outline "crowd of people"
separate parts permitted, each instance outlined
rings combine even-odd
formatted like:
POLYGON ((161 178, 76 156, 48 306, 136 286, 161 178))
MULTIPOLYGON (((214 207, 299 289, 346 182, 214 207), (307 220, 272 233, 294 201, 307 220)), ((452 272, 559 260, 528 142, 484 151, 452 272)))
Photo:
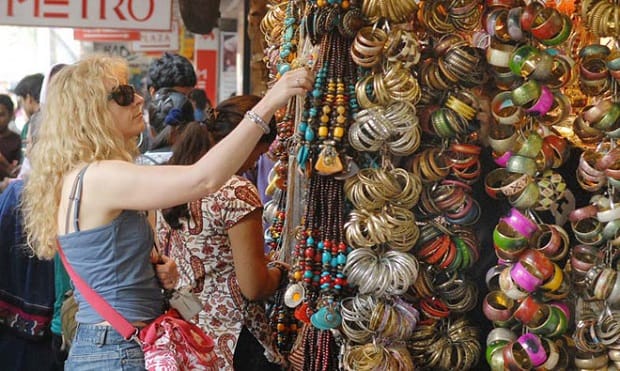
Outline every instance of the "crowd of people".
POLYGON ((149 66, 144 95, 128 84, 128 67, 124 60, 106 56, 89 56, 74 64, 52 66, 46 75, 38 74, 23 78, 13 91, 29 120, 19 134, 13 123, 15 108, 10 95, 0 95, 0 289, 0 366, 13 370, 45 370, 144 369, 144 356, 138 343, 125 340, 73 286, 57 253, 60 248, 75 272, 134 326, 142 328, 165 310, 165 294, 171 290, 187 290, 199 300, 203 309, 191 320, 214 340, 218 369, 279 370, 285 362, 274 345, 265 310, 265 302, 285 281, 288 267, 283 262, 271 262, 265 256, 262 219, 262 189, 242 175, 262 158, 275 137, 274 113, 294 95, 305 94, 313 85, 313 73, 303 68, 286 73, 262 98, 248 95, 231 97, 213 108, 203 91, 195 88, 197 78, 191 63, 180 55, 166 53, 149 66))

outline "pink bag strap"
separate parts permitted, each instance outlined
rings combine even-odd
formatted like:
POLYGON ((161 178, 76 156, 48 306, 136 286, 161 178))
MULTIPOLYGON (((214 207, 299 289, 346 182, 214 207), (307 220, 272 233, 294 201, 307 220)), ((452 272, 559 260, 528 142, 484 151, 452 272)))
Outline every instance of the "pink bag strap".
POLYGON ((68 274, 73 282, 75 286, 88 302, 97 312, 101 317, 111 324, 113 328, 127 340, 131 340, 138 339, 139 330, 128 321, 105 300, 86 283, 74 270, 66 258, 58 240, 57 241, 58 253, 68 274))

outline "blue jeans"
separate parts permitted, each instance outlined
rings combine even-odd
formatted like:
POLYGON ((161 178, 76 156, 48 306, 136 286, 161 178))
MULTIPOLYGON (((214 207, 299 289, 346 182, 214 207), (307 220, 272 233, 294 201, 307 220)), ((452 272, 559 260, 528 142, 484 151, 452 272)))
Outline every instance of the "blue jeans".
POLYGON ((123 371, 145 370, 144 359, 144 355, 140 346, 137 342, 125 340, 116 330, 109 326, 100 326, 83 324, 79 324, 65 366, 65 370, 74 371, 108 371, 124 370, 123 371))

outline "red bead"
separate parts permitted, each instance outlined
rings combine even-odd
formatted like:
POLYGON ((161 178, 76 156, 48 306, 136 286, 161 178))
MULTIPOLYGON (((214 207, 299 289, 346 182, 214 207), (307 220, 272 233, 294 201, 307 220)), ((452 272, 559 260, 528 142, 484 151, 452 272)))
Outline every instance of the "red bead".
POLYGON ((338 245, 338 251, 340 252, 344 252, 342 253, 346 252, 347 248, 346 244, 344 242, 340 242, 338 245))
POLYGON ((315 255, 315 249, 313 248, 306 248, 305 251, 305 256, 308 258, 313 258, 315 255))

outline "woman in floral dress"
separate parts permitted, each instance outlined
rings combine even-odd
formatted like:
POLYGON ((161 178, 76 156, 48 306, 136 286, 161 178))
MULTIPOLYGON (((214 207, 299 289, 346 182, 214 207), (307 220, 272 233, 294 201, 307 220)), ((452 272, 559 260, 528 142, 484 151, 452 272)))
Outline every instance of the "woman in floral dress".
MULTIPOLYGON (((283 359, 276 349, 268 323, 263 300, 273 295, 286 275, 283 265, 269 265, 263 251, 262 205, 256 188, 249 180, 237 175, 229 179, 220 190, 199 200, 160 211, 157 215, 157 229, 161 245, 166 253, 176 262, 181 276, 179 287, 189 286, 205 306, 197 317, 197 322, 205 332, 214 339, 220 370, 261 370, 280 369, 283 359)), ((252 108, 258 101, 258 96, 236 96, 219 104, 211 123, 189 123, 181 139, 175 144, 169 164, 191 164, 209 149, 212 141, 216 142, 225 136, 242 120, 244 113, 252 108)), ((244 172, 255 163, 259 155, 265 152, 275 136, 275 129, 269 134, 264 135, 238 174, 244 172)))

